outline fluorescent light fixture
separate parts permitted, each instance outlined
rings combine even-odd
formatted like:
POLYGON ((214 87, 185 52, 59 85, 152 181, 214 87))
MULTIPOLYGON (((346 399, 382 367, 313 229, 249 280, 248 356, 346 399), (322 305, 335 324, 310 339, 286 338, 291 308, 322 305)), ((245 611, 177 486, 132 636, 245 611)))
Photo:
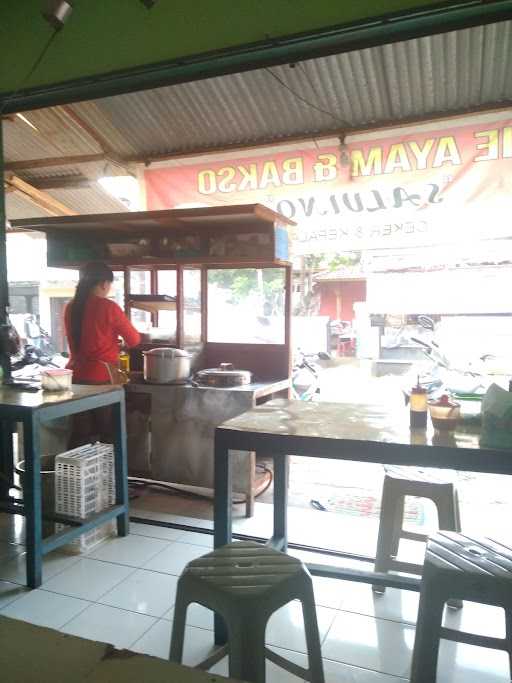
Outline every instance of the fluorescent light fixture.
POLYGON ((18 118, 34 130, 34 131, 39 132, 38 128, 30 121, 29 121, 27 117, 20 113, 17 113, 16 116, 18 118))
POLYGON ((103 190, 126 206, 129 211, 138 211, 142 210, 142 206, 139 185, 138 181, 132 176, 103 176, 97 180, 103 190))

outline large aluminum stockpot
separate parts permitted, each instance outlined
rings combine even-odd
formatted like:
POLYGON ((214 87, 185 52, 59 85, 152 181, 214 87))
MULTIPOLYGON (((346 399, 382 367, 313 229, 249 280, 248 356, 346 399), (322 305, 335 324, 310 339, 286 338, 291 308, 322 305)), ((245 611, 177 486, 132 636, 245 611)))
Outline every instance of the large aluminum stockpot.
POLYGON ((177 382, 188 379, 190 375, 190 357, 188 353, 182 349, 170 348, 156 348, 143 352, 144 360, 144 378, 146 382, 163 384, 177 382))

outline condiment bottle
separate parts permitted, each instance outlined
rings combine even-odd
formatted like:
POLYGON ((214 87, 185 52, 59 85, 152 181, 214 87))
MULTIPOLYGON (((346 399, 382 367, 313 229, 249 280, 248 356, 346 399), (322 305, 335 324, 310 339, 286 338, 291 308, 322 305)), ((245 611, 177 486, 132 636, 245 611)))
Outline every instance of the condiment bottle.
POLYGON ((410 427, 413 429, 424 429, 427 425, 427 394, 426 389, 420 386, 418 377, 418 381, 416 386, 412 388, 410 398, 410 427))
POLYGON ((120 370, 126 373, 130 373, 130 359, 129 355, 126 351, 122 350, 119 355, 119 366, 120 370))

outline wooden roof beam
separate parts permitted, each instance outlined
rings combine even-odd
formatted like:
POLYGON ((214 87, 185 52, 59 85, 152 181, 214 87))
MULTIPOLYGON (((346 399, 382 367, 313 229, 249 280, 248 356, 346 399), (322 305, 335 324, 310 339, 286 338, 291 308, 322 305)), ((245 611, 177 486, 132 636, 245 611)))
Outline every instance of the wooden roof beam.
POLYGON ((23 180, 17 176, 12 174, 6 174, 4 182, 8 190, 15 192, 39 208, 43 209, 49 216, 73 216, 78 214, 46 192, 39 190, 32 185, 23 180))
POLYGON ((83 119, 82 116, 75 111, 72 105, 62 105, 55 108, 62 113, 64 117, 70 121, 89 136, 100 148, 108 161, 124 170, 127 175, 134 175, 133 171, 130 167, 130 162, 121 158, 111 146, 107 139, 93 126, 83 119))
POLYGON ((6 172, 16 172, 26 170, 50 167, 70 165, 76 165, 95 162, 109 161, 103 152, 98 154, 64 156, 44 158, 7 162, 3 165, 6 172))

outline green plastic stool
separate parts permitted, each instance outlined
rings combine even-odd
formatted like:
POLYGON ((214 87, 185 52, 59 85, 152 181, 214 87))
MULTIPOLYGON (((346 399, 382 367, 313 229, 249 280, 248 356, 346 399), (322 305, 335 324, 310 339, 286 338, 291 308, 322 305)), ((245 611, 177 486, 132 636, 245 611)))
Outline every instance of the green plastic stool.
POLYGON ((420 600, 412 664, 410 683, 436 683, 439 644, 441 638, 463 643, 508 651, 512 675, 512 550, 500 544, 487 539, 480 540, 456 533, 442 532, 431 537, 427 547, 421 587, 420 600), (467 633, 442 626, 443 608, 449 599, 464 600, 503 607, 506 615, 506 638, 501 639, 467 633))
POLYGON ((223 617, 228 630, 228 643, 196 667, 207 670, 229 653, 229 673, 231 677, 255 683, 265 683, 265 659, 270 660, 294 674, 313 683, 324 683, 323 667, 312 580, 310 573, 301 561, 286 554, 253 542, 238 542, 226 545, 189 563, 183 572, 178 583, 169 660, 181 663, 183 651, 187 607, 192 603, 198 603, 214 611, 223 617), (308 670, 294 664, 265 647, 265 633, 267 622, 274 612, 294 599, 300 600, 302 606, 309 662, 308 670))

